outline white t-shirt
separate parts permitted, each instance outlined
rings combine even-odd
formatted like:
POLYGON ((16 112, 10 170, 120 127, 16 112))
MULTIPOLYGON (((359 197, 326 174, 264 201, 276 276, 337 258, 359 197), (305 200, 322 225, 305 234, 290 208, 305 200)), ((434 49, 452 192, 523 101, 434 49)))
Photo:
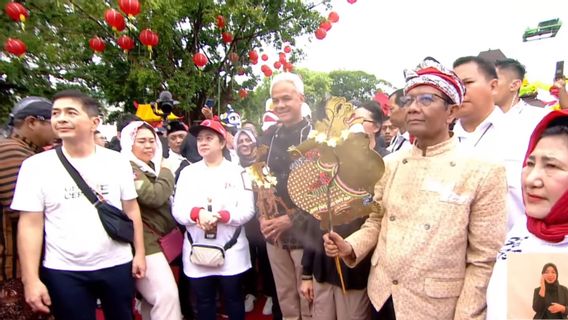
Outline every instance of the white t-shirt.
MULTIPOLYGON (((19 175, 11 208, 23 212, 43 212, 45 220, 45 254, 43 266, 50 269, 74 271, 89 271, 102 269, 126 263, 132 260, 131 245, 112 240, 104 230, 96 209, 80 190, 57 156, 54 149, 30 157, 23 162, 19 175)), ((88 185, 96 190, 110 203, 118 208, 122 208, 121 201, 135 199, 137 195, 130 163, 117 152, 97 146, 95 153, 85 158, 75 159, 64 153, 69 161, 79 172, 88 185)))

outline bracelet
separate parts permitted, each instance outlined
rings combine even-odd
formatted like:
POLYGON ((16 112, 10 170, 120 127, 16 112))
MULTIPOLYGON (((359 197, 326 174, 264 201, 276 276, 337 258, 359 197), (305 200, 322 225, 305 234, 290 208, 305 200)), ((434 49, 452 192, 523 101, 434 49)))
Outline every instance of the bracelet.
POLYGON ((313 278, 313 276, 311 275, 302 275, 301 279, 304 280, 312 280, 313 278))

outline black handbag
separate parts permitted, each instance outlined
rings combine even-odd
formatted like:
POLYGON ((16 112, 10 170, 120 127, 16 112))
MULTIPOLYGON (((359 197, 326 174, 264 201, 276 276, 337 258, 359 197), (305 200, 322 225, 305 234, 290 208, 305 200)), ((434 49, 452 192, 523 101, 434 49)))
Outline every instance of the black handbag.
POLYGON ((134 238, 134 230, 132 221, 123 211, 108 203, 101 197, 97 196, 93 190, 89 187, 80 174, 72 165, 65 156, 60 146, 56 150, 57 155, 64 166, 79 188, 89 201, 94 205, 98 212, 99 217, 106 232, 112 239, 121 242, 132 243, 134 238))

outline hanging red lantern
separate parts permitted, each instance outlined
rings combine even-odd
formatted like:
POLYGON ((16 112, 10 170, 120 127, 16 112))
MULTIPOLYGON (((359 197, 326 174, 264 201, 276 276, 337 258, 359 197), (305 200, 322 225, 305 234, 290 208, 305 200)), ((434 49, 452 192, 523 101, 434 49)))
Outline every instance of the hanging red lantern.
POLYGON ((322 29, 324 28, 320 28, 315 31, 315 35, 318 40, 321 40, 325 38, 327 34, 326 30, 322 29))
POLYGON ((292 51, 291 47, 288 45, 284 47, 284 52, 288 54, 289 53, 292 51))
POLYGON ((283 71, 288 72, 292 72, 294 68, 294 66, 290 63, 288 62, 283 65, 283 71))
POLYGON ((27 48, 24 42, 18 39, 8 38, 4 45, 4 49, 8 52, 16 56, 21 57, 26 53, 27 49, 27 48))
POLYGON ((346 1, 350 4, 352 4, 356 3, 357 0, 348 0, 346 1))
POLYGON ((119 6, 122 11, 127 15, 129 19, 132 19, 140 13, 140 4, 138 0, 120 0, 119 2, 119 6))
MULTIPOLYGON (((251 50, 250 52, 249 50, 248 57, 249 55, 249 60, 252 62, 256 60, 257 62, 258 60, 258 54, 255 50, 251 50)), ((254 64, 256 64, 255 62, 254 64)))
POLYGON ((89 40, 89 45, 90 47, 96 54, 101 53, 105 50, 106 46, 106 45, 103 39, 97 36, 95 36, 89 40))
POLYGON ((233 36, 231 32, 226 31, 222 33, 222 41, 227 44, 231 43, 233 40, 233 36))
POLYGON ((339 20, 339 16, 337 12, 333 11, 331 11, 328 16, 328 20, 332 23, 337 23, 339 20))
POLYGON ((263 61, 267 61, 268 59, 268 55, 266 54, 262 54, 261 58, 263 61))
POLYGON ((219 29, 223 29, 225 26, 225 20, 223 16, 222 15, 218 15, 216 18, 216 24, 219 29))
POLYGON ((273 71, 269 68, 263 72, 265 76, 265 77, 269 77, 273 75, 273 71))
POLYGON ((248 95, 248 90, 247 90, 243 88, 241 88, 238 93, 241 98, 241 99, 245 99, 248 95))
POLYGON ((279 52, 279 60, 283 65, 286 61, 286 56, 285 54, 281 52, 280 54, 279 52))
POLYGON ((230 52, 228 56, 229 60, 233 63, 234 63, 238 62, 239 58, 240 58, 238 54, 234 52, 230 52))
POLYGON ((117 32, 118 31, 119 32, 125 29, 126 25, 124 18, 117 10, 113 9, 109 9, 105 11, 105 19, 108 24, 112 27, 113 31, 117 32))
POLYGON ((261 67, 261 71, 263 72, 267 72, 265 71, 270 70, 269 66, 265 64, 264 63, 261 67))
POLYGON ((24 29, 26 19, 29 17, 29 12, 22 4, 15 2, 10 2, 6 4, 5 9, 6 14, 14 21, 19 22, 22 24, 22 29, 24 29))
POLYGON ((126 35, 123 35, 117 39, 117 44, 123 49, 124 53, 128 53, 133 47, 134 49, 135 44, 134 40, 130 37, 126 35))
POLYGON ((278 70, 282 65, 283 64, 279 61, 275 61, 277 62, 274 62, 274 68, 278 70))
POLYGON ((150 53, 150 57, 151 59, 153 48, 155 46, 159 43, 159 38, 157 34, 150 29, 145 29, 143 30, 142 30, 139 36, 140 42, 147 47, 150 53))
POLYGON ((319 27, 322 29, 323 29, 327 32, 332 28, 332 24, 327 20, 326 20, 322 22, 321 22, 319 27))
POLYGON ((198 52, 193 57, 193 61, 196 66, 201 69, 208 63, 208 60, 204 53, 198 52))
POLYGON ((6 4, 5 9, 6 14, 13 20, 17 22, 21 22, 24 23, 29 16, 29 12, 28 11, 24 6, 19 3, 15 2, 10 2, 6 4))

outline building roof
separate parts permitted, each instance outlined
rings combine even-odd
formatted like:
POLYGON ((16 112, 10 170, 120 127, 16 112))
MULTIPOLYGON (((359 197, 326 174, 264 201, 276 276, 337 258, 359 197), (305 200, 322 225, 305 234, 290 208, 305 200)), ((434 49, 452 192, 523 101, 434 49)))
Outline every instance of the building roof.
POLYGON ((486 51, 481 51, 478 55, 478 57, 480 57, 490 62, 495 63, 499 60, 503 60, 507 58, 503 52, 499 49, 490 49, 486 51))

